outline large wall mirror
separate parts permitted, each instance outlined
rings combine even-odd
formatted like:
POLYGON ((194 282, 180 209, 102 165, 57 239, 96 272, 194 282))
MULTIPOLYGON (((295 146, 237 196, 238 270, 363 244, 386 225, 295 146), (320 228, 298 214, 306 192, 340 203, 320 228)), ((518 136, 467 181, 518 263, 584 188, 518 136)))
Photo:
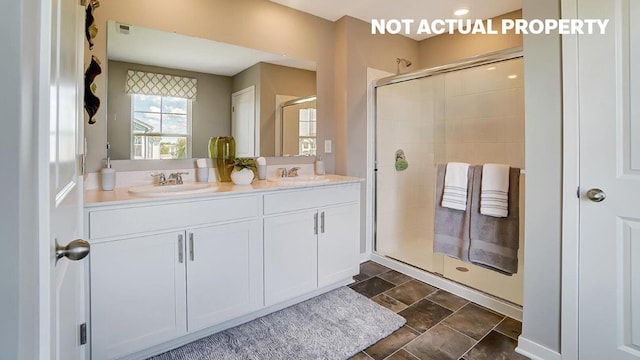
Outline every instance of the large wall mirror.
MULTIPOLYGON (((208 142, 210 137, 232 135, 236 138, 238 156, 310 155, 309 147, 297 147, 303 152, 283 148, 288 142, 281 139, 285 127, 279 114, 283 99, 310 98, 316 95, 316 75, 314 62, 184 35, 109 20, 107 32, 108 81, 107 104, 107 140, 110 145, 110 157, 115 160, 178 159, 208 157, 208 142)), ((314 107, 313 111, 306 111, 305 126, 313 120, 313 132, 306 130, 305 144, 315 143, 315 102, 307 102, 304 109, 314 107)))

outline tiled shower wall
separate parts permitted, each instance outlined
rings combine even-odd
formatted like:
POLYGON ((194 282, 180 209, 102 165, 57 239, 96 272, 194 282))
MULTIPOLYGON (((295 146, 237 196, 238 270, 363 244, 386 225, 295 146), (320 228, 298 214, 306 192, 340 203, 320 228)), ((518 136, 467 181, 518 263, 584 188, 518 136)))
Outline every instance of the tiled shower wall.
MULTIPOLYGON (((521 230, 518 274, 510 277, 447 257, 433 253, 433 221, 434 217, 435 169, 437 164, 455 161, 473 164, 500 163, 524 169, 524 117, 523 62, 520 58, 377 88, 376 155, 378 163, 376 197, 376 252, 441 275, 518 304, 522 304, 523 241, 523 199, 521 190, 521 230), (404 150, 410 167, 405 171, 399 172, 394 169, 394 154, 397 149, 404 150), (461 272, 458 267, 467 268, 469 272, 461 272)), ((524 189, 524 176, 521 177, 521 189, 524 189)))

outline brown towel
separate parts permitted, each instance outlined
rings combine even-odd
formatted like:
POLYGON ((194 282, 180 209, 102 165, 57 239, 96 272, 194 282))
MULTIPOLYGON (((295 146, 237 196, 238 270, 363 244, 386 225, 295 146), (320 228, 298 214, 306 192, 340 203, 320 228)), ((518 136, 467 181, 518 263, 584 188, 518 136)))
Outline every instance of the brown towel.
POLYGON ((508 200, 508 214, 506 218, 499 218, 480 214, 480 194, 482 170, 482 166, 474 166, 474 178, 471 201, 469 261, 474 264, 509 275, 516 273, 518 268, 519 228, 519 186, 520 168, 510 168, 508 200))
MULTIPOLYGON (((438 164, 436 188, 434 239, 434 252, 439 253, 468 262, 469 261, 470 219, 470 206, 468 205, 464 211, 447 208, 441 206, 444 190, 444 181, 446 168, 445 164, 438 164)), ((468 171, 467 204, 471 204, 471 200, 473 179, 472 175, 476 166, 470 166, 468 171)))

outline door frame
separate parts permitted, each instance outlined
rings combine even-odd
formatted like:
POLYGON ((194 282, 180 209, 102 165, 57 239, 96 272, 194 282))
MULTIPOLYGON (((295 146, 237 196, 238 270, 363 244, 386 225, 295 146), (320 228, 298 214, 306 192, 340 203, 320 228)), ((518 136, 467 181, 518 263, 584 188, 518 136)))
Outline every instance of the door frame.
MULTIPOLYGON (((580 211, 579 187, 580 183, 579 154, 580 147, 579 136, 580 124, 579 119, 579 80, 578 35, 562 35, 562 65, 563 127, 562 204, 561 289, 561 333, 560 346, 563 359, 578 359, 578 323, 579 313, 578 309, 579 265, 579 245, 580 233, 579 229, 580 211)), ((577 0, 561 0, 561 18, 578 18, 577 0)))
POLYGON ((38 334, 36 342, 39 358, 49 358, 52 338, 51 329, 51 275, 50 271, 51 253, 49 233, 50 218, 49 213, 49 186, 50 178, 49 155, 49 130, 51 105, 50 98, 51 58, 51 39, 48 33, 51 28, 52 5, 49 1, 39 0, 40 14, 38 33, 39 37, 37 60, 38 75, 37 104, 38 113, 34 121, 37 127, 37 143, 33 143, 33 149, 37 155, 36 165, 38 174, 38 180, 37 207, 38 215, 37 219, 38 243, 36 255, 39 281, 38 288, 38 334))
POLYGON ((2 193, 9 192, 15 195, 5 201, 6 209, 15 215, 19 221, 10 224, 6 232, 6 248, 15 252, 15 258, 10 262, 3 290, 14 293, 11 302, 3 304, 0 317, 8 316, 6 323, 0 326, 0 332, 11 329, 12 337, 1 340, 0 344, 6 345, 5 354, 10 357, 31 358, 48 358, 48 352, 43 352, 41 313, 43 302, 41 298, 49 290, 43 291, 41 270, 44 258, 48 270, 50 250, 41 240, 39 214, 40 173, 49 169, 40 167, 41 154, 46 146, 37 140, 43 131, 42 109, 48 109, 42 96, 44 90, 48 90, 41 81, 48 77, 41 72, 48 57, 42 55, 51 36, 42 30, 50 28, 50 3, 43 0, 24 0, 18 4, 10 6, 0 15, 4 25, 11 27, 12 32, 7 34, 9 50, 6 68, 21 76, 11 78, 0 87, 15 100, 6 111, 9 115, 8 135, 13 137, 10 142, 5 142, 3 149, 11 151, 12 160, 8 162, 2 161, 2 165, 8 165, 6 176, 12 184, 16 179, 19 183, 18 188, 4 189, 2 193), (19 56, 21 61, 13 62, 19 56))

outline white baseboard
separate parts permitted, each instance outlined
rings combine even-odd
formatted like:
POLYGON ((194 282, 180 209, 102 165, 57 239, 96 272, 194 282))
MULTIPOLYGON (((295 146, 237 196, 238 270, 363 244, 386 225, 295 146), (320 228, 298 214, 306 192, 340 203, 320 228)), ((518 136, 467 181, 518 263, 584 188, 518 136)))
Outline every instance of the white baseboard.
POLYGON ((561 354, 545 347, 539 344, 520 336, 518 339, 518 345, 515 350, 516 352, 533 360, 561 360, 562 356, 561 354))
POLYGON ((360 263, 364 263, 364 262, 372 260, 371 259, 371 254, 366 252, 360 254, 360 263))
POLYGON ((518 320, 522 321, 522 307, 497 298, 482 292, 428 272, 423 270, 418 269, 406 264, 374 253, 370 255, 371 260, 381 264, 399 272, 406 274, 426 283, 444 290, 473 302, 497 312, 518 320))

